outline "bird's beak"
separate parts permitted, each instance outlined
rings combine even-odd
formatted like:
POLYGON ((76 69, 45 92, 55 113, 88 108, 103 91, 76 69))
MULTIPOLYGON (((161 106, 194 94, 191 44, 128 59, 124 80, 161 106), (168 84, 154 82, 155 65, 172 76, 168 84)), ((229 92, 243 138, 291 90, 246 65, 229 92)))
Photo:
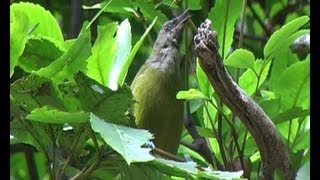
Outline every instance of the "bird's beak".
POLYGON ((175 20, 176 24, 174 29, 180 31, 183 27, 185 23, 191 16, 188 11, 189 11, 188 9, 184 11, 183 14, 182 14, 179 16, 175 18, 175 20))

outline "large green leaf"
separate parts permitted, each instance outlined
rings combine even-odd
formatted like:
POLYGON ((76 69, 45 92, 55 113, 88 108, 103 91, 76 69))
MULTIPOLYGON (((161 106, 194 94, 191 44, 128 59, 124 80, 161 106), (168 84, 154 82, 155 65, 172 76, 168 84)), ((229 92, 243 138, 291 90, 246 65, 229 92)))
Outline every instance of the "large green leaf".
POLYGON ((308 110, 304 109, 303 109, 300 107, 294 107, 292 108, 287 110, 283 112, 276 115, 276 116, 272 118, 274 123, 276 124, 279 123, 286 121, 291 120, 295 118, 304 117, 310 114, 309 108, 308 110))
POLYGON ((149 26, 141 37, 134 46, 125 62, 123 63, 123 67, 121 69, 121 73, 119 74, 118 83, 119 84, 122 86, 124 82, 126 76, 130 65, 136 54, 138 50, 142 44, 144 40, 147 36, 157 20, 157 17, 155 17, 151 24, 149 26))
POLYGON ((11 8, 10 9, 10 77, 13 75, 15 66, 16 66, 18 59, 22 54, 25 47, 25 42, 26 44, 28 30, 29 22, 27 15, 23 12, 19 10, 15 10, 11 8))
POLYGON ((116 53, 116 49, 117 47, 115 43, 115 39, 113 37, 116 31, 117 25, 117 23, 111 23, 105 26, 98 26, 98 36, 92 48, 92 54, 87 61, 88 62, 87 67, 87 75, 101 84, 106 85, 108 74, 110 71, 111 65, 113 60, 116 53))
POLYGON ((64 53, 64 49, 60 47, 59 47, 53 42, 49 39, 44 37, 31 37, 33 38, 29 38, 27 42, 23 53, 21 57, 19 58, 18 63, 21 68, 25 71, 30 73, 34 71, 36 71, 43 67, 47 66, 62 55, 64 53))
POLYGON ((129 165, 133 162, 145 162, 150 161, 154 159, 150 154, 151 148, 142 148, 141 146, 148 142, 152 138, 152 134, 146 130, 130 128, 125 126, 113 124, 114 123, 108 123, 102 120, 95 115, 91 113, 90 118, 91 127, 94 131, 100 134, 104 141, 116 151, 124 158, 129 165))
POLYGON ((88 112, 92 112, 103 119, 109 122, 118 123, 129 125, 131 125, 135 122, 130 120, 126 114, 132 105, 133 101, 131 90, 128 86, 124 86, 116 91, 113 91, 106 87, 101 85, 95 81, 89 78, 81 73, 77 74, 75 79, 78 86, 78 90, 76 94, 76 98, 80 101, 82 109, 88 112))
POLYGON ((73 112, 67 112, 59 110, 60 109, 53 108, 49 106, 42 106, 44 107, 34 109, 30 114, 25 117, 28 119, 34 121, 45 123, 59 124, 70 123, 83 123, 88 121, 89 119, 89 113, 83 111, 73 112))
POLYGON ((13 3, 10 7, 10 9, 14 10, 18 10, 23 12, 28 16, 29 22, 29 27, 34 28, 32 32, 28 35, 31 36, 40 36, 40 37, 44 36, 48 38, 52 38, 54 42, 60 45, 58 46, 62 45, 63 41, 63 36, 59 26, 56 20, 52 14, 39 5, 27 2, 22 2, 18 3, 13 3))
POLYGON ((299 30, 299 28, 306 24, 309 20, 309 17, 307 16, 304 16, 297 18, 294 20, 281 27, 282 28, 273 33, 264 48, 264 57, 267 58, 272 54, 278 51, 282 49, 279 47, 283 46, 283 43, 288 40, 288 36, 289 37, 295 32, 299 30))
POLYGON ((35 72, 39 75, 42 76, 49 78, 55 82, 55 83, 59 83, 66 79, 72 79, 74 73, 81 71, 85 72, 86 70, 86 61, 85 61, 91 54, 91 38, 89 29, 85 28, 87 23, 84 23, 83 27, 77 39, 74 43, 65 53, 52 63, 46 67, 42 68, 35 72))
POLYGON ((137 2, 143 16, 147 21, 149 23, 151 23, 154 18, 157 17, 158 19, 155 25, 156 30, 160 30, 162 26, 168 19, 161 11, 156 9, 154 5, 143 0, 138 0, 137 2))
POLYGON ((303 61, 295 63, 283 71, 281 75, 280 75, 275 83, 273 90, 277 96, 281 97, 281 109, 286 110, 295 107, 302 107, 303 103, 310 97, 310 60, 308 59, 303 61))
POLYGON ((179 91, 176 96, 177 99, 189 100, 194 99, 206 99, 206 97, 202 92, 192 88, 187 91, 179 91))
POLYGON ((231 53, 230 55, 224 62, 225 65, 228 66, 239 68, 248 68, 253 69, 254 64, 255 62, 255 58, 252 52, 249 51, 244 49, 238 49, 231 53))
POLYGON ((212 22, 212 25, 213 29, 217 32, 218 44, 220 45, 219 54, 225 56, 221 58, 224 58, 226 57, 233 41, 234 27, 237 20, 241 12, 242 2, 242 0, 217 0, 215 1, 215 5, 210 11, 208 17, 212 22), (224 52, 222 52, 222 48, 224 41, 224 52), (228 15, 226 17, 226 15, 227 10, 228 11, 228 15), (227 5, 229 3, 229 9, 227 5), (224 35, 224 30, 225 32, 225 38, 224 35), (225 25, 226 22, 226 27, 225 25))
POLYGON ((239 84, 242 89, 249 95, 251 96, 262 84, 266 79, 268 74, 271 62, 270 60, 256 60, 254 64, 253 71, 252 69, 248 69, 243 73, 239 79, 239 84), (258 78, 257 76, 258 74, 258 78))
POLYGON ((198 81, 199 89, 200 89, 202 93, 204 93, 206 97, 211 97, 213 93, 213 89, 208 79, 208 78, 200 66, 199 62, 197 59, 196 69, 197 83, 198 81))

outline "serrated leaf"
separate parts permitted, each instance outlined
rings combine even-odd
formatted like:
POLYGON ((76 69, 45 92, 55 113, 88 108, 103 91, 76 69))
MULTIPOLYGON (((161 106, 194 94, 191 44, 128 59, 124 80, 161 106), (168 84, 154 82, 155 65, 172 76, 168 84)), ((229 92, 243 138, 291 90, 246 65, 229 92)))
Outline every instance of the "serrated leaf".
POLYGON ((237 68, 248 68, 253 69, 253 67, 255 62, 255 58, 253 54, 253 53, 245 49, 238 49, 233 52, 232 53, 224 62, 225 65, 237 68))
POLYGON ((116 151, 125 159, 129 166, 132 162, 145 162, 150 161, 154 159, 150 154, 151 149, 147 148, 142 148, 141 146, 148 142, 152 138, 152 134, 146 130, 130 128, 125 126, 113 124, 114 123, 108 123, 102 120, 93 114, 91 112, 90 117, 90 121, 92 129, 96 132, 100 134, 104 141, 116 151))
POLYGON ((84 23, 84 24, 78 38, 77 39, 74 43, 65 53, 52 63, 46 67, 42 68, 35 72, 36 74, 49 78, 54 82, 57 83, 61 82, 66 79, 70 79, 73 78, 73 74, 79 71, 81 71, 85 72, 86 70, 86 61, 85 61, 91 54, 91 42, 90 30, 86 28, 85 28, 87 23, 84 23))
POLYGON ((116 48, 115 40, 113 37, 116 31, 117 25, 117 23, 111 23, 105 26, 98 26, 98 35, 93 47, 92 48, 92 55, 88 58, 87 71, 86 73, 88 76, 101 84, 106 85, 109 71, 110 73, 111 64, 116 52, 116 48))
POLYGON ((303 16, 298 18, 297 18, 281 27, 282 28, 278 30, 272 34, 265 46, 264 49, 263 54, 264 52, 264 57, 267 58, 273 53, 282 49, 279 47, 282 46, 284 41, 287 41, 288 37, 289 37, 301 27, 306 24, 309 20, 309 17, 307 16, 303 16))
POLYGON ((30 114, 25 117, 31 121, 35 121, 45 123, 59 124, 70 123, 83 123, 88 121, 89 119, 89 113, 83 111, 73 112, 68 112, 62 111, 58 109, 47 106, 42 106, 44 107, 34 109, 30 114))
POLYGON ((119 83, 121 87, 122 86, 124 82, 126 76, 129 69, 129 67, 136 54, 138 50, 142 44, 144 40, 147 36, 157 20, 157 17, 155 17, 151 24, 149 26, 141 37, 134 46, 125 62, 123 65, 123 67, 121 69, 121 73, 118 79, 118 85, 119 83))
POLYGON ((109 70, 106 83, 107 87, 108 87, 113 90, 117 90, 118 86, 118 80, 123 67, 129 55, 131 48, 131 27, 129 22, 127 18, 119 25, 115 42, 116 46, 116 52, 115 57, 108 63, 109 69, 108 67, 109 70))
POLYGON ((225 55, 222 58, 226 57, 233 41, 233 37, 235 24, 237 20, 240 15, 242 6, 242 0, 235 0, 237 1, 230 0, 224 1, 226 0, 216 0, 215 3, 214 7, 210 10, 208 17, 211 20, 213 29, 217 32, 218 45, 219 44, 220 45, 219 52, 220 55, 225 55), (226 31, 224 28, 224 24, 227 23, 226 27, 226 31), (222 52, 223 47, 223 41, 224 43, 224 52, 222 52), (229 3, 229 9, 227 9, 227 3, 229 3), (228 15, 226 18, 226 13, 228 10, 228 15), (225 37, 223 37, 223 35, 225 30, 225 37))
POLYGON ((259 88, 266 79, 268 74, 271 63, 271 61, 269 60, 256 60, 254 64, 254 71, 252 69, 248 69, 243 73, 239 79, 239 86, 250 96, 259 88), (257 73, 259 77, 259 79, 254 72, 255 71, 257 73))
POLYGON ((14 69, 17 64, 18 59, 22 54, 25 47, 25 42, 26 44, 28 30, 29 22, 27 15, 24 12, 10 8, 10 79, 14 72, 14 69))
POLYGON ((35 27, 33 31, 28 35, 31 36, 40 36, 40 37, 44 36, 53 38, 59 46, 61 46, 63 42, 63 36, 59 26, 56 20, 53 15, 42 7, 40 5, 27 2, 21 2, 19 3, 13 3, 10 7, 10 9, 17 10, 24 12, 28 17, 29 21, 29 27, 35 27))
POLYGON ((103 86, 79 72, 75 77, 76 82, 79 88, 76 96, 81 103, 82 109, 88 112, 92 112, 105 120, 109 121, 107 122, 119 123, 127 125, 134 123, 134 121, 130 121, 127 117, 126 113, 132 105, 134 101, 132 95, 130 88, 128 86, 124 86, 116 91, 113 91, 103 86))
POLYGON ((298 107, 302 107, 303 104, 305 100, 307 100, 310 95, 310 60, 308 59, 303 61, 294 64, 284 70, 275 83, 273 90, 277 96, 281 97, 281 109, 286 110, 295 106, 298 107))
POLYGON ((202 92, 192 88, 191 88, 187 91, 179 91, 176 96, 177 99, 189 100, 194 99, 207 99, 207 98, 202 92))
POLYGON ((25 71, 30 73, 34 71, 36 71, 43 67, 47 66, 62 55, 64 53, 64 49, 56 44, 48 38, 44 37, 31 37, 33 38, 29 38, 25 46, 24 52, 21 56, 18 61, 19 66, 25 71))

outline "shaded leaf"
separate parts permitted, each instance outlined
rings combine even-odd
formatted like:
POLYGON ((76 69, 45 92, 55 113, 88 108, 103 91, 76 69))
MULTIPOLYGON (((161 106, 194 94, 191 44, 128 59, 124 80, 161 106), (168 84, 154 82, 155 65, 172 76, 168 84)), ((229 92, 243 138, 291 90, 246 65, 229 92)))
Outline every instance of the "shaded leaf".
POLYGON ((83 123, 88 121, 89 119, 89 113, 83 111, 75 112, 67 112, 59 110, 58 109, 47 106, 42 106, 44 107, 34 109, 30 114, 26 116, 27 119, 44 123, 60 124, 69 123, 83 123))
POLYGON ((90 116, 90 120, 91 126, 93 130, 101 135, 105 142, 121 155, 126 161, 129 164, 133 162, 143 162, 150 161, 155 158, 149 154, 151 149, 147 148, 140 147, 149 141, 153 135, 146 130, 130 128, 125 126, 113 124, 114 123, 108 123, 102 120, 93 114, 91 112, 90 116))
POLYGON ((276 124, 286 121, 301 117, 304 117, 310 114, 310 111, 305 109, 303 109, 300 107, 294 107, 290 109, 289 109, 284 112, 277 114, 278 115, 272 118, 274 123, 276 124))
POLYGON ((25 71, 30 73, 34 71, 36 71, 43 67, 47 66, 62 55, 64 53, 64 49, 60 47, 59 47, 53 42, 49 39, 44 37, 33 37, 28 39, 27 43, 26 43, 24 51, 18 62, 20 67, 25 71))
POLYGON ((46 67, 42 68, 37 71, 36 70, 36 74, 49 78, 55 82, 55 83, 59 83, 66 79, 70 79, 72 78, 74 73, 81 71, 85 72, 86 70, 86 61, 85 61, 91 54, 91 44, 90 40, 91 38, 89 29, 85 28, 87 23, 84 23, 83 27, 77 39, 74 43, 65 53, 52 63, 46 67))
POLYGON ((116 91, 113 91, 106 87, 99 84, 81 73, 78 73, 75 78, 77 84, 79 88, 76 94, 76 98, 80 101, 82 109, 88 112, 92 112, 103 119, 109 122, 118 123, 129 125, 135 124, 133 120, 128 119, 127 112, 134 102, 130 88, 128 86, 124 86, 116 91))
POLYGON ((196 70, 196 74, 199 87, 199 88, 203 94, 207 97, 211 97, 213 93, 213 89, 208 79, 208 78, 200 66, 199 62, 197 59, 196 70))

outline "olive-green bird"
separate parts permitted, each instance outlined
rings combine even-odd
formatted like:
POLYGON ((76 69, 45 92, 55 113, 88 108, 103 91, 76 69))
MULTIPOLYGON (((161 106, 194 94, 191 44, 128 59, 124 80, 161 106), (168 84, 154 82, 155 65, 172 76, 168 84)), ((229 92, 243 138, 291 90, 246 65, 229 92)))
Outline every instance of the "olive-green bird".
POLYGON ((176 100, 176 94, 181 88, 180 66, 179 49, 181 40, 181 36, 185 22, 190 18, 187 10, 183 14, 165 23, 159 33, 151 54, 139 71, 133 81, 131 87, 135 101, 134 108, 134 115, 136 119, 136 123, 139 128, 147 129, 154 134, 155 139, 154 142, 156 147, 164 150, 173 154, 176 154, 179 146, 183 125, 183 102, 176 100))

